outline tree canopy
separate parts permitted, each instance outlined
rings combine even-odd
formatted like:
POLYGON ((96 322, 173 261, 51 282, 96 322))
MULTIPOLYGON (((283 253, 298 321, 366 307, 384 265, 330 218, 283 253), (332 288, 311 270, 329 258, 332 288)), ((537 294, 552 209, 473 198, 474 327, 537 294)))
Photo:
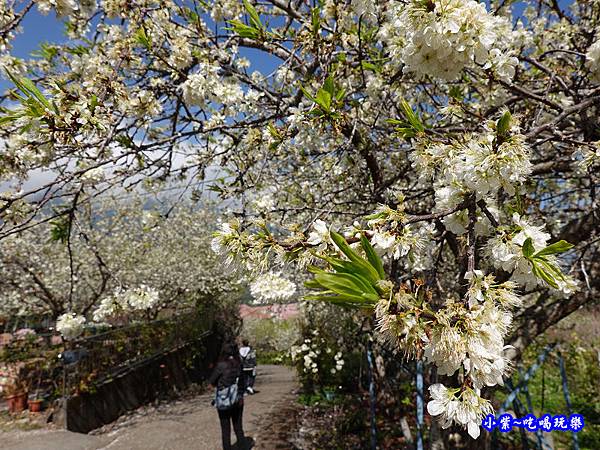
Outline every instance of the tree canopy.
MULTIPOLYGON (((259 1, 86 0, 11 1, 1 4, 2 65, 15 86, 2 96, 0 179, 7 187, 0 199, 0 240, 23 232, 45 220, 63 221, 69 234, 75 214, 109 189, 158 188, 173 180, 184 181, 193 195, 203 195, 197 186, 207 187, 231 206, 212 247, 260 277, 307 266, 314 277, 307 285, 313 298, 365 309, 376 318, 378 330, 408 353, 437 365, 439 374, 459 374, 457 386, 433 385, 429 411, 448 425, 459 422, 476 438, 480 421, 490 407, 479 389, 501 383, 507 369, 505 343, 522 348, 549 326, 598 296, 598 209, 596 195, 600 157, 597 113, 600 100, 600 2, 580 1, 566 5, 556 1, 491 1, 484 4, 474 0, 340 1, 265 0, 259 1), (62 43, 42 43, 34 58, 23 60, 11 55, 11 43, 24 17, 34 9, 63 18, 69 39, 62 43), (43 171, 52 181, 23 190, 25 179, 43 171), (52 217, 41 213, 57 203, 52 217)), ((287 291, 264 296, 283 299, 292 288, 283 280, 274 284, 287 291)))

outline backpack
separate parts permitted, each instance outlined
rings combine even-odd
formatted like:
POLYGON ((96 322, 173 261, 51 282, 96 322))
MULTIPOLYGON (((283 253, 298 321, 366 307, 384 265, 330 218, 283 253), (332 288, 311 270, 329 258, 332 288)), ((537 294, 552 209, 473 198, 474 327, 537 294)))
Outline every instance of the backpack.
POLYGON ((226 410, 230 409, 237 404, 239 400, 238 395, 238 377, 232 385, 221 389, 216 389, 216 395, 214 404, 218 410, 226 410))

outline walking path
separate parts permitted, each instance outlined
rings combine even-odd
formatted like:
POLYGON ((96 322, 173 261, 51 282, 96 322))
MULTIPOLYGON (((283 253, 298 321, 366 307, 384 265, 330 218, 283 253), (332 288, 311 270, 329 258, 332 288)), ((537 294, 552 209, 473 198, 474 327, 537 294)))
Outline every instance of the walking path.
MULTIPOLYGON (((62 431, 43 430, 23 432, 0 432, 0 448, 7 450, 196 450, 216 450, 221 448, 220 439, 220 428, 216 410, 210 404, 213 395, 208 393, 184 401, 179 400, 154 408, 148 408, 142 413, 135 413, 122 419, 99 434, 88 435, 62 431)), ((256 384, 257 395, 245 397, 244 416, 244 428, 246 435, 255 439, 255 449, 291 448, 291 445, 286 446, 281 442, 273 442, 273 434, 269 426, 272 422, 272 418, 282 413, 289 414, 291 406, 295 400, 293 392, 297 387, 296 379, 291 369, 281 366, 266 365, 259 366, 256 384)))

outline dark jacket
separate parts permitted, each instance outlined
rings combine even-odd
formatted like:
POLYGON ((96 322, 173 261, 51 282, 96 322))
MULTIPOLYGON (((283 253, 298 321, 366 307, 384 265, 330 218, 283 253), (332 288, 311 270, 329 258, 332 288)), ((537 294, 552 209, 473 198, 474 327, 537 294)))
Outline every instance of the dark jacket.
POLYGON ((241 364, 233 357, 229 357, 228 359, 218 362, 213 371, 208 381, 212 385, 217 387, 217 389, 222 389, 230 386, 235 383, 237 377, 238 381, 238 388, 241 392, 243 391, 242 368, 241 364))
POLYGON ((240 350, 240 357, 243 369, 244 370, 252 370, 257 366, 256 358, 256 354, 255 350, 250 347, 242 347, 240 350))

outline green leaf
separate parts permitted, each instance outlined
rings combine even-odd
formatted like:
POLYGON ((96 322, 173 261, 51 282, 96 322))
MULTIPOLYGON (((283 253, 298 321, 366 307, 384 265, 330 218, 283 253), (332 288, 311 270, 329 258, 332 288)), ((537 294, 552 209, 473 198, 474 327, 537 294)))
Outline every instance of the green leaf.
POLYGON ((315 280, 313 279, 314 280, 309 280, 304 282, 304 286, 309 289, 318 290, 319 290, 323 289, 322 285, 315 280))
POLYGON ((93 93, 90 99, 90 109, 92 113, 93 113, 95 109, 98 105, 99 104, 98 99, 98 97, 94 94, 93 93))
POLYGON ((345 255, 353 262, 357 264, 366 269, 369 274, 368 278, 372 283, 376 283, 377 281, 381 279, 377 271, 369 262, 365 260, 353 251, 352 249, 347 243, 343 236, 334 231, 330 231, 330 235, 332 239, 336 245, 340 250, 345 255))
POLYGON ((450 87, 449 94, 450 97, 456 99, 454 100, 462 101, 463 98, 462 89, 460 86, 454 86, 450 87))
POLYGON ((312 266, 312 265, 307 267, 308 272, 315 274, 326 273, 330 273, 316 266, 312 266))
POLYGON ((65 50, 69 53, 80 56, 83 55, 90 53, 90 49, 82 45, 76 45, 72 47, 67 47, 65 50))
POLYGON ((317 103, 315 98, 302 86, 300 86, 301 91, 303 92, 304 96, 310 100, 315 103, 317 103))
POLYGON ((316 255, 327 262, 336 272, 350 273, 360 277, 375 288, 377 290, 376 284, 379 278, 373 278, 373 271, 369 269, 368 264, 364 264, 355 262, 342 260, 342 259, 316 255))
POLYGON ((389 214, 384 211, 379 212, 375 213, 365 216, 365 219, 368 220, 385 219, 388 215, 389 214))
POLYGON ((7 73, 13 82, 21 91, 25 95, 30 98, 36 99, 40 104, 49 109, 51 108, 51 106, 47 99, 35 85, 32 81, 26 78, 22 77, 18 79, 11 74, 7 73))
POLYGON ((370 70, 374 72, 379 73, 381 72, 381 68, 378 66, 370 62, 362 60, 361 63, 362 68, 366 70, 370 70))
POLYGON ((498 136, 506 136, 510 128, 510 125, 512 117, 511 113, 508 111, 506 111, 497 122, 497 126, 496 128, 498 136))
POLYGON ((335 94, 335 86, 334 81, 331 75, 329 75, 326 79, 323 86, 323 90, 324 90, 330 94, 330 97, 333 97, 335 94))
POLYGON ((373 303, 374 304, 378 303, 380 301, 380 297, 379 295, 367 292, 361 294, 361 296, 367 300, 368 301, 373 303))
POLYGON ((60 217, 50 222, 51 226, 50 233, 50 241, 59 241, 64 244, 66 243, 69 237, 71 228, 71 223, 68 217, 60 217))
POLYGON ((129 148, 134 148, 134 142, 128 135, 124 134, 120 134, 115 137, 115 139, 118 143, 124 147, 129 148))
POLYGON ((564 240, 561 240, 552 244, 537 252, 534 256, 538 257, 539 256, 544 256, 556 254, 563 253, 573 248, 573 245, 568 242, 564 240))
POLYGON ((309 300, 324 301, 329 302, 336 305, 354 308, 363 308, 372 309, 373 304, 368 302, 364 302, 362 299, 358 301, 343 295, 304 295, 304 300, 309 300))
POLYGON ((148 50, 152 49, 152 43, 151 39, 148 35, 144 27, 140 27, 136 32, 134 36, 135 40, 135 42, 146 48, 148 50))
POLYGON ((328 290, 342 294, 360 296, 364 290, 353 281, 351 278, 351 274, 343 273, 337 273, 325 272, 327 273, 322 273, 315 276, 315 280, 328 290))
POLYGON ((270 122, 268 125, 267 124, 268 130, 271 136, 278 139, 282 139, 282 137, 280 133, 276 127, 272 124, 270 122))
POLYGON ((342 274, 327 273, 329 274, 321 274, 316 276, 315 280, 328 290, 338 294, 354 298, 357 301, 362 301, 362 290, 355 285, 341 277, 338 276, 342 274))
POLYGON ((58 47, 55 46, 46 42, 42 42, 39 49, 31 53, 32 56, 42 58, 48 61, 50 61, 58 55, 58 47))
POLYGON ((400 103, 400 107, 405 118, 411 126, 416 132, 424 132, 425 130, 424 126, 420 119, 414 112, 408 103, 404 99, 400 103))
POLYGON ((385 274, 382 262, 380 258, 377 254, 367 238, 363 235, 361 235, 361 244, 364 251, 370 264, 376 269, 381 279, 385 278, 385 274))
POLYGON ((336 273, 328 273, 328 275, 332 275, 337 278, 338 282, 347 284, 348 286, 352 285, 360 294, 365 293, 377 295, 377 292, 369 281, 363 277, 355 273, 341 272, 336 273))
POLYGON ((331 102, 332 98, 330 93, 327 91, 323 89, 319 89, 316 96, 315 101, 325 112, 330 112, 331 110, 331 102))
POLYGON ((264 27, 260 19, 260 17, 253 5, 246 0, 243 0, 243 3, 246 10, 250 18, 250 22, 254 27, 255 28, 260 29, 264 29, 264 27))
POLYGON ((527 258, 531 258, 533 255, 535 250, 532 243, 532 239, 531 238, 527 238, 523 244, 522 249, 523 255, 527 258))
POLYGON ((12 115, 11 115, 0 117, 0 125, 6 124, 7 123, 12 122, 24 116, 21 114, 14 114, 12 115))
POLYGON ((185 15, 190 22, 196 24, 200 22, 200 17, 197 12, 196 12, 189 8, 185 7, 183 9, 185 15))
POLYGON ((238 20, 232 20, 228 21, 233 27, 227 27, 224 29, 233 31, 241 37, 245 38, 256 39, 260 38, 260 31, 253 27, 249 26, 238 20))
POLYGON ((336 245, 345 256, 352 261, 357 261, 361 259, 359 255, 355 253, 352 249, 348 244, 343 236, 336 232, 331 229, 330 234, 332 239, 336 245))
POLYGON ((551 275, 538 265, 537 261, 533 260, 529 260, 532 264, 532 273, 546 282, 547 284, 556 289, 558 288, 558 285, 552 277, 551 275))
POLYGON ((543 258, 535 258, 535 262, 541 265, 548 274, 555 280, 564 280, 565 278, 561 270, 557 265, 550 262, 543 258))
POLYGON ((318 8, 313 8, 311 12, 311 18, 312 32, 314 36, 318 35, 320 28, 321 17, 320 16, 320 8, 316 7, 318 8))

